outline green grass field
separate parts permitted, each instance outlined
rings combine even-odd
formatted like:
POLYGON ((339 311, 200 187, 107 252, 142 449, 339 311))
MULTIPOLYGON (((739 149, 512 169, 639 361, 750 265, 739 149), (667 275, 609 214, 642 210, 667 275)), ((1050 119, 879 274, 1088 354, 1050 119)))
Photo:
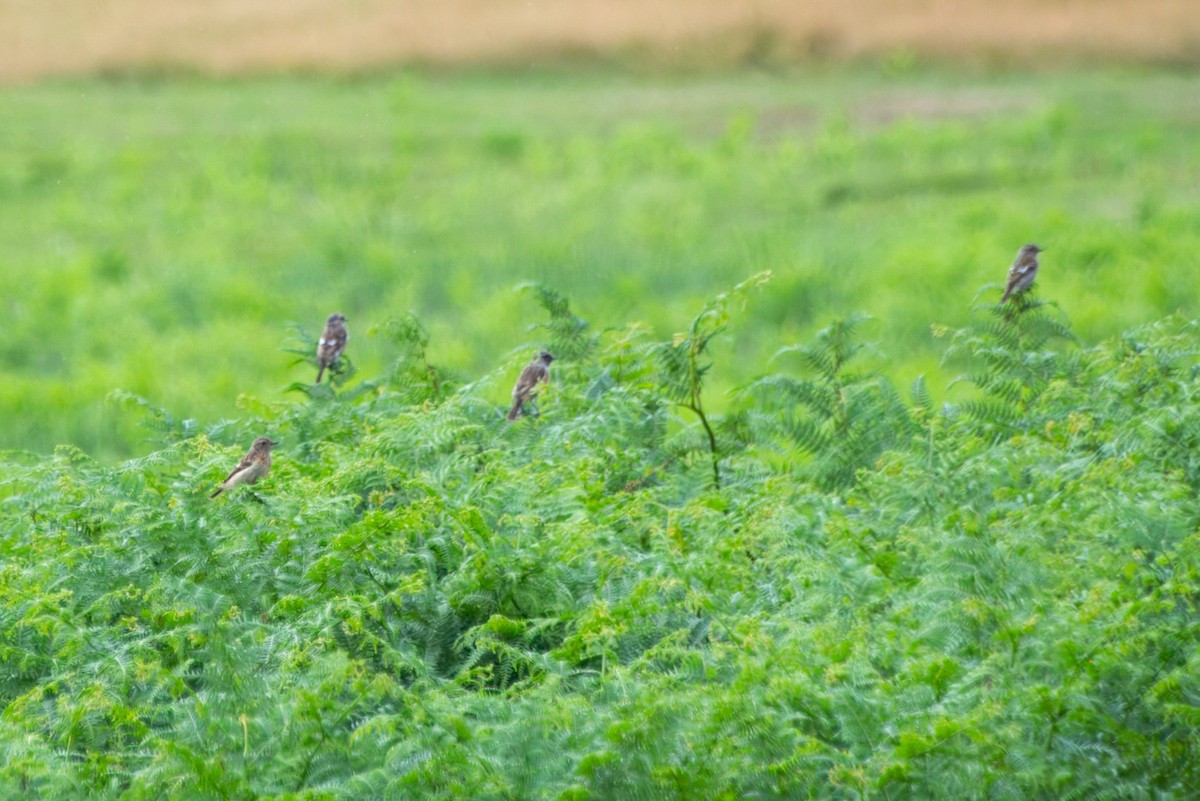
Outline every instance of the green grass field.
MULTIPOLYGON (((145 451, 136 417, 104 399, 119 388, 202 424, 243 415, 251 397, 272 403, 312 372, 286 352, 293 320, 314 334, 329 311, 345 312, 359 379, 377 374, 392 355, 370 327, 411 309, 431 331, 430 359, 468 379, 497 370, 512 376, 540 335, 528 330, 535 304, 518 285, 535 280, 561 291, 597 329, 643 323, 663 337, 681 328, 703 299, 762 269, 775 274, 723 343, 719 393, 763 371, 772 352, 855 310, 879 318, 867 336, 884 344, 875 361, 903 385, 925 372, 938 396, 956 370, 937 364, 945 345, 931 336, 931 324, 961 325, 982 286, 999 283, 1019 244, 1034 240, 1046 248, 1040 292, 1060 302, 1085 343, 1175 310, 1194 315, 1200 251, 1200 112, 1192 74, 1105 70, 1045 74, 954 74, 896 65, 693 77, 581 72, 401 74, 338 80, 302 76, 222 81, 173 76, 51 82, 0 91, 0 276, 6 335, 0 347, 0 446, 44 451, 67 441, 106 459, 145 451)), ((507 378, 492 393, 504 403, 507 378)))

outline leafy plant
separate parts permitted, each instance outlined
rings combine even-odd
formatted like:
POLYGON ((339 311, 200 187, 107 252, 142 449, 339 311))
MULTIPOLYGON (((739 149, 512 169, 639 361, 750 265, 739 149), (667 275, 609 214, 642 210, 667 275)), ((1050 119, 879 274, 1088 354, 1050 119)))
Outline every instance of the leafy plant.
POLYGON ((1008 304, 978 306, 974 309, 976 322, 954 334, 946 355, 947 360, 966 359, 970 371, 955 380, 973 385, 981 391, 983 397, 963 403, 963 410, 990 430, 995 437, 1038 425, 1044 421, 1029 416, 1037 401, 1053 382, 1070 382, 1078 368, 1077 354, 1054 347, 1055 343, 1070 343, 1076 340, 1057 304, 1039 299, 1027 293, 1014 296, 1008 304))
POLYGON ((674 403, 691 412, 697 417, 706 438, 715 490, 721 488, 720 455, 713 425, 704 409, 702 392, 704 379, 711 367, 709 347, 713 339, 724 331, 730 319, 730 304, 744 300, 750 290, 761 286, 770 280, 770 272, 763 272, 740 283, 728 292, 720 294, 706 304, 689 325, 687 331, 675 335, 671 343, 660 343, 651 350, 660 369, 660 380, 664 395, 674 403))
POLYGON ((775 358, 797 356, 813 377, 800 379, 778 374, 763 377, 750 384, 745 393, 754 401, 755 422, 769 439, 780 440, 812 458, 813 477, 821 486, 831 489, 843 488, 853 483, 856 471, 871 464, 885 450, 903 444, 913 432, 912 422, 901 398, 887 379, 872 373, 859 373, 846 369, 864 347, 856 338, 856 332, 868 318, 857 314, 819 331, 812 343, 780 349, 775 358))

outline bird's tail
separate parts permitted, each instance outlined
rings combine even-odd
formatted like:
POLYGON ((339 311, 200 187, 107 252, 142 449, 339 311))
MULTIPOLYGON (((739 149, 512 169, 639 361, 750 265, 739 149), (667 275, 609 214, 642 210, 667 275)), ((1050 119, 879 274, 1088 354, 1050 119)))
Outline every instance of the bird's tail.
POLYGON ((1008 299, 1012 293, 1012 288, 1008 288, 1004 293, 1000 302, 1000 305, 1003 305, 1008 299))
POLYGON ((520 416, 521 412, 522 403, 520 399, 516 399, 510 411, 507 416, 507 420, 510 422, 514 421, 520 416))
POLYGON ((219 486, 216 491, 209 496, 210 499, 214 499, 221 494, 224 488, 219 486))
POLYGON ((316 383, 318 384, 320 383, 326 366, 322 364, 319 369, 316 379, 316 383))

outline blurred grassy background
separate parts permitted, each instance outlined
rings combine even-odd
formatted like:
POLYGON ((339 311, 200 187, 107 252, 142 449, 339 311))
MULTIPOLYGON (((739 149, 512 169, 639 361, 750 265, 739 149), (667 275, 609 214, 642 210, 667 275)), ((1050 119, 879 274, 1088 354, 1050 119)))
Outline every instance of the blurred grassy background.
POLYGON ((839 316, 861 309, 880 318, 870 333, 884 344, 875 362, 904 384, 923 371, 936 391, 951 377, 930 325, 962 323, 980 286, 1000 282, 1019 244, 1033 240, 1047 248, 1041 290, 1059 301, 1089 340, 1174 310, 1194 313, 1197 279, 1200 19, 1189 0, 1038 2, 842 0, 688 0, 358 0, 213 0, 49 0, 0 4, 0 279, 7 335, 0 344, 0 447, 46 449, 66 441, 110 459, 143 449, 137 415, 104 401, 118 387, 201 423, 237 415, 240 395, 271 401, 310 372, 285 351, 293 320, 315 335, 329 311, 346 313, 359 377, 373 375, 390 356, 366 330, 394 314, 414 310, 433 332, 432 358, 466 376, 517 369, 539 337, 528 328, 541 314, 517 285, 539 280, 571 297, 579 313, 600 328, 643 322, 664 337, 683 325, 705 300, 752 273, 770 269, 776 277, 736 324, 713 376, 713 397, 766 368, 771 354, 839 316))
POLYGON ((1193 75, 1165 70, 1093 69, 1046 74, 961 72, 891 65, 647 78, 619 71, 409 72, 352 79, 297 77, 70 80, 3 89, 0 99, 0 273, 7 333, 0 347, 0 446, 44 450, 64 440, 109 458, 138 451, 143 431, 103 398, 118 386, 201 423, 236 414, 239 393, 270 399, 311 372, 282 351, 294 320, 314 334, 329 311, 344 311, 352 333, 349 352, 363 376, 376 372, 388 355, 365 331, 391 314, 413 309, 432 330, 432 358, 469 376, 525 360, 514 349, 539 341, 526 327, 542 315, 515 285, 540 280, 570 296, 580 314, 600 328, 643 321, 665 337, 684 324, 704 300, 751 273, 770 268, 776 277, 739 319, 716 371, 716 393, 763 370, 770 355, 837 317, 859 309, 880 318, 869 334, 885 344, 881 364, 902 383, 925 371, 936 389, 948 379, 930 325, 962 323, 980 286, 1000 282, 1019 244, 1033 240, 1046 247, 1041 292, 1059 301, 1089 341, 1174 310, 1195 314, 1200 250, 1200 100, 1193 75))

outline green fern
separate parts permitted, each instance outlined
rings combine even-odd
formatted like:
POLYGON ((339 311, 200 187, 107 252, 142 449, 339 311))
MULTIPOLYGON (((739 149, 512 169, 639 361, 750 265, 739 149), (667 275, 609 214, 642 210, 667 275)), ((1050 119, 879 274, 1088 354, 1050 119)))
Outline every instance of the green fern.
POLYGON ((983 397, 961 404, 965 413, 985 427, 990 436, 998 437, 1039 426, 1044 420, 1030 415, 1042 394, 1050 388, 1052 382, 1072 382, 1081 366, 1076 352, 1063 349, 1059 343, 1074 343, 1075 337, 1057 304, 1024 294, 1016 297, 1006 306, 985 305, 974 307, 975 323, 955 333, 944 360, 948 362, 966 361, 970 371, 955 380, 976 387, 983 397))
POLYGON ((884 450, 906 441, 915 430, 904 403, 891 384, 878 375, 853 373, 846 368, 865 347, 856 338, 856 331, 870 318, 857 314, 821 330, 811 344, 782 348, 775 359, 797 357, 813 378, 795 378, 779 374, 765 376, 752 383, 744 392, 751 404, 750 431, 760 430, 747 435, 771 445, 778 443, 812 459, 806 467, 821 485, 832 489, 852 485, 856 471, 871 464, 884 450))

